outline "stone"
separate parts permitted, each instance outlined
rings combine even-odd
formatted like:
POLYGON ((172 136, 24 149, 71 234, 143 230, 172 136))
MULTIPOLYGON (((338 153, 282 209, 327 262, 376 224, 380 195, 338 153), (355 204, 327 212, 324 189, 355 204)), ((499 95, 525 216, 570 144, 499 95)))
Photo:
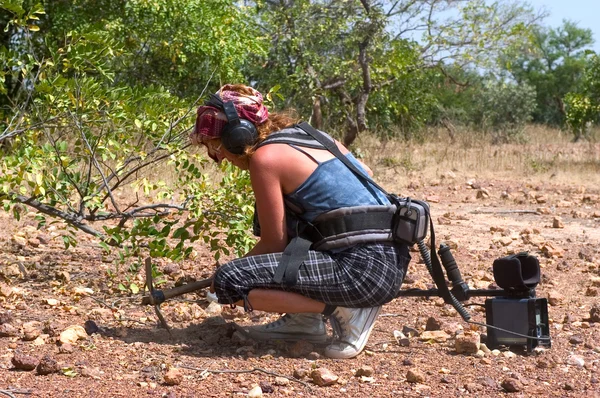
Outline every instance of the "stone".
POLYGON ((289 355, 295 358, 304 357, 310 353, 314 351, 314 345, 309 342, 304 340, 299 340, 288 346, 288 350, 289 355))
POLYGON ((555 228, 564 228, 564 225, 561 218, 557 216, 556 215, 553 219, 552 223, 552 227, 555 228))
POLYGON ((523 390, 523 385, 519 380, 512 378, 506 378, 506 379, 502 381, 501 386, 505 391, 510 392, 519 392, 523 390))
POLYGON ((510 245, 513 241, 513 239, 509 237, 499 237, 501 238, 494 239, 494 241, 501 245, 505 247, 510 245))
POLYGON ((290 380, 284 377, 279 376, 275 378, 274 383, 275 385, 280 386, 286 386, 290 384, 290 380))
POLYGON ((48 355, 44 355, 36 367, 37 374, 41 375, 46 375, 54 373, 57 373, 60 369, 58 362, 48 355))
POLYGON ((420 341, 428 341, 432 340, 438 343, 442 343, 447 341, 451 336, 449 335, 445 332, 440 330, 435 330, 437 331, 426 331, 422 333, 418 337, 420 341))
POLYGON ((32 341, 34 340, 41 335, 42 331, 42 327, 40 322, 36 321, 32 321, 25 323, 22 327, 24 336, 23 339, 27 341, 32 341))
POLYGON ((570 355, 567 359, 566 363, 569 365, 570 365, 582 368, 585 366, 585 360, 581 356, 575 355, 570 355))
POLYGON ((582 344, 584 341, 583 336, 579 335, 574 335, 569 338, 569 343, 576 345, 582 344))
POLYGON ((595 304, 590 310, 590 321, 593 322, 600 322, 600 304, 595 304))
POLYGON ((70 274, 66 271, 60 271, 56 273, 55 278, 65 283, 69 283, 71 279, 70 274))
POLYGON ((354 377, 360 377, 362 376, 369 377, 373 376, 374 372, 374 371, 373 367, 366 365, 362 365, 355 373, 354 377))
POLYGON ((72 345, 76 343, 80 339, 86 339, 88 335, 83 327, 79 325, 71 325, 60 334, 59 340, 61 344, 68 344, 72 345))
POLYGON ((166 275, 170 275, 177 274, 181 271, 180 267, 176 264, 175 263, 171 263, 166 265, 163 267, 163 273, 166 275))
POLYGON ((13 318, 12 314, 9 312, 0 312, 0 325, 11 322, 13 318))
POLYGON ((87 320, 84 324, 84 329, 87 335, 91 335, 95 333, 98 333, 100 329, 99 328, 95 322, 91 320, 87 320))
POLYGON ((406 378, 407 382, 412 383, 423 383, 425 380, 425 376, 419 371, 415 369, 411 369, 407 371, 406 378))
POLYGON ((543 204, 547 203, 548 199, 549 198, 545 195, 541 194, 537 194, 535 197, 535 200, 537 204, 543 204))
POLYGON ((477 199, 488 199, 490 196, 488 189, 482 188, 478 190, 476 196, 477 199))
POLYGON ((83 367, 80 371, 80 375, 83 377, 92 378, 97 380, 101 379, 101 375, 104 373, 98 368, 93 368, 83 367))
POLYGON ((260 385, 256 385, 249 391, 247 396, 251 398, 258 398, 263 397, 263 393, 262 389, 260 385))
POLYGON ((543 244, 542 242, 540 249, 541 251, 546 257, 551 258, 562 258, 564 254, 564 249, 560 248, 556 246, 551 242, 544 242, 543 244))
POLYGON ((319 368, 312 370, 310 376, 313 381, 313 383, 319 386, 327 386, 332 385, 336 383, 339 377, 332 372, 326 368, 319 368))
POLYGON ((537 368, 542 369, 547 369, 552 367, 552 364, 547 360, 542 358, 538 360, 536 364, 537 368))
POLYGON ((0 274, 1 274, 7 277, 18 277, 21 275, 21 271, 18 265, 13 263, 2 267, 0 269, 0 274))
POLYGON ((67 343, 63 343, 59 348, 59 353, 62 354, 69 354, 73 353, 75 348, 74 349, 73 345, 67 343))
POLYGON ((0 284, 0 296, 8 298, 9 297, 12 295, 13 291, 12 287, 9 286, 5 284, 0 284))
POLYGON ((480 347, 480 335, 477 333, 465 333, 465 334, 457 336, 455 342, 455 349, 457 353, 462 354, 460 353, 469 354, 475 354, 479 351, 480 347))
POLYGON ((433 317, 429 317, 427 320, 425 331, 433 331, 440 330, 441 328, 441 322, 435 318, 433 317))
POLYGON ((17 369, 29 371, 34 370, 38 364, 38 359, 32 356, 27 355, 21 353, 17 351, 11 360, 13 366, 17 369))
POLYGON ((471 393, 476 393, 476 392, 481 390, 482 388, 482 386, 474 383, 466 383, 464 386, 465 390, 466 390, 471 393))
POLYGON ((164 378, 164 383, 171 386, 178 385, 183 381, 183 375, 182 371, 178 368, 171 368, 165 373, 164 378))
POLYGON ((509 359, 517 357, 516 356, 516 354, 514 352, 510 351, 504 351, 503 353, 502 351, 502 356, 505 358, 509 359))
POLYGON ((552 306, 557 306, 561 304, 564 300, 564 296, 559 293, 556 291, 550 291, 548 295, 548 303, 552 306))
POLYGON ((487 387, 494 388, 494 389, 498 387, 498 383, 491 377, 487 376, 483 376, 478 379, 478 382, 483 386, 487 387))
POLYGON ((404 335, 409 337, 414 336, 419 336, 419 331, 416 329, 412 327, 406 325, 404 326, 403 327, 402 332, 404 335))
POLYGON ((293 377, 299 380, 301 380, 307 377, 309 373, 308 370, 304 369, 294 369, 293 373, 293 377))
POLYGON ((207 314, 208 315, 212 317, 220 315, 222 312, 222 307, 219 303, 211 302, 204 310, 207 314))
POLYGON ((566 382, 563 387, 564 390, 567 391, 574 391, 575 389, 575 387, 573 383, 571 382, 566 382))
POLYGON ((275 390, 272 385, 266 382, 261 381, 259 384, 260 387, 262 392, 268 394, 270 394, 274 392, 275 390))
POLYGON ((19 335, 19 330, 15 327, 10 324, 10 323, 4 323, 0 325, 0 337, 15 337, 19 335))
POLYGON ((444 322, 442 326, 442 330, 443 330, 447 333, 452 336, 454 336, 460 333, 464 330, 464 328, 460 323, 456 322, 444 322))

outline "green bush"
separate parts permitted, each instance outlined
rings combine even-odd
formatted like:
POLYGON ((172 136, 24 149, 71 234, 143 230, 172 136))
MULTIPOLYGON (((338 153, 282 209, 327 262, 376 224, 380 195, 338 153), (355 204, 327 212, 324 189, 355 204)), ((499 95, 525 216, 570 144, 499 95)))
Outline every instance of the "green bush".
POLYGON ((514 83, 499 81, 485 84, 482 90, 476 94, 476 100, 471 114, 476 128, 491 135, 493 143, 517 142, 524 139, 522 135, 525 124, 531 120, 531 116, 536 107, 535 96, 535 89, 525 84, 518 85, 514 83))

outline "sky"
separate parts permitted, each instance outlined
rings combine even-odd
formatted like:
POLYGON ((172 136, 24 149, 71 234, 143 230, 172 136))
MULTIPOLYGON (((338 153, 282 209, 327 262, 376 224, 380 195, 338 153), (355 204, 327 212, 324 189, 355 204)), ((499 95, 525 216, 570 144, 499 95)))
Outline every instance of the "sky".
POLYGON ((598 53, 600 52, 600 0, 524 0, 530 4, 537 10, 543 8, 550 14, 544 20, 542 24, 554 28, 561 27, 565 19, 575 23, 580 28, 584 28, 591 29, 595 42, 592 49, 598 53))

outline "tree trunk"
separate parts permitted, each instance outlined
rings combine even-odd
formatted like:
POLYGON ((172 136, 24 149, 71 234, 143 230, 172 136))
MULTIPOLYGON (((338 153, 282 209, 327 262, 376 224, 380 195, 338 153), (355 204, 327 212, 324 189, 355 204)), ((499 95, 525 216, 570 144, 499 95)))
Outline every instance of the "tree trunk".
POLYGON ((366 110, 366 106, 373 87, 370 72, 370 62, 368 54, 368 50, 374 37, 379 30, 377 18, 373 18, 371 14, 370 2, 367 0, 361 0, 362 5, 370 19, 369 23, 365 31, 365 35, 363 39, 359 44, 358 62, 360 66, 362 74, 362 86, 354 101, 356 112, 356 120, 352 119, 347 116, 348 123, 346 133, 343 140, 345 145, 348 146, 354 142, 359 133, 367 129, 366 110))
POLYGON ((314 128, 318 129, 322 129, 323 125, 321 107, 321 96, 316 94, 313 98, 313 103, 311 119, 311 124, 314 128))

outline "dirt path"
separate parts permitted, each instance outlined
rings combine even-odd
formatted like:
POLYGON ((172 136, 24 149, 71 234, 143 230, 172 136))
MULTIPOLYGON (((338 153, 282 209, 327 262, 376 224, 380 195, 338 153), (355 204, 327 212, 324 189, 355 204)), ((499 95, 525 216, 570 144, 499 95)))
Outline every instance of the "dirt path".
MULTIPOLYGON (((234 325, 268 321, 276 318, 262 313, 249 314, 209 304, 201 293, 166 302, 161 309, 174 331, 172 336, 158 326, 152 308, 139 306, 141 295, 124 295, 106 273, 117 269, 115 258, 106 256, 85 236, 79 246, 65 251, 51 227, 37 231, 30 216, 18 223, 0 212, 0 273, 0 390, 13 391, 5 396, 57 397, 217 397, 246 396, 260 384, 264 396, 340 397, 452 396, 502 396, 515 389, 515 396, 600 396, 600 323, 590 322, 590 310, 600 299, 600 192, 565 186, 522 187, 518 182, 487 181, 469 185, 457 180, 415 187, 413 196, 427 198, 431 203, 438 239, 451 245, 464 277, 472 288, 487 288, 492 282, 493 259, 526 250, 540 258, 543 276, 536 293, 551 300, 549 310, 552 348, 529 354, 518 349, 472 354, 456 353, 456 335, 486 332, 482 329, 471 330, 452 309, 436 298, 400 298, 385 306, 364 354, 352 360, 332 360, 322 357, 322 348, 304 344, 257 344, 235 330, 234 325), (413 329, 422 334, 428 324, 448 332, 438 340, 411 335, 399 345, 393 332, 413 329), (339 378, 330 386, 317 386, 310 377, 294 378, 323 367, 339 378), (23 368, 30 360, 37 364, 41 358, 50 374, 15 369, 14 360, 23 368), (76 325, 72 344, 58 344, 62 332, 76 325), (80 333, 88 320, 88 333, 80 333), (359 369, 364 376, 354 376, 359 369)), ((178 264, 162 263, 169 287, 178 279, 201 279, 210 273, 210 258, 200 246, 197 259, 178 264)), ((430 287, 431 279, 415 251, 406 287, 430 287)), ((480 306, 468 306, 474 320, 484 323, 485 315, 480 306)), ((485 299, 473 299, 468 303, 482 303, 485 299)))

